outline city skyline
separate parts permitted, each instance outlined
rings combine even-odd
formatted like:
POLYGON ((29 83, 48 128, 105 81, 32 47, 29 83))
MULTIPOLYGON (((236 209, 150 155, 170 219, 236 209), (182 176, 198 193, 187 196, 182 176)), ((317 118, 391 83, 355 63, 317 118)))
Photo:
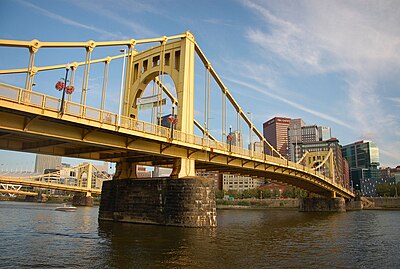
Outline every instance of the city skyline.
MULTIPOLYGON (((400 43, 400 16, 396 13, 399 8, 398 2, 361 1, 324 3, 317 1, 300 2, 250 1, 205 1, 199 2, 185 1, 164 2, 154 1, 125 1, 114 3, 110 1, 5 1, 1 2, 1 39, 56 41, 86 41, 91 39, 96 41, 138 38, 148 38, 181 33, 190 30, 244 111, 250 111, 256 127, 261 131, 263 122, 275 117, 302 118, 306 123, 332 127, 332 136, 338 138, 342 146, 360 140, 371 140, 379 145, 381 166, 396 167, 400 161, 400 154, 397 150, 400 146, 400 98, 398 92, 400 84, 396 79, 400 71, 400 52, 397 48, 400 43)), ((34 161, 34 155, 0 151, 0 165, 34 161)), ((1 69, 10 65, 2 63, 1 69)))

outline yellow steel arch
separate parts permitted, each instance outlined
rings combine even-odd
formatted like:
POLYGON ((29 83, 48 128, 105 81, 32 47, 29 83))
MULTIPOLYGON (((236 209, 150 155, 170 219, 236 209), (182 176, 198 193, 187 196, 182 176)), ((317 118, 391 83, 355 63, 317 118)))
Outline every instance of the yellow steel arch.
MULTIPOLYGON (((194 37, 190 32, 186 32, 186 35, 180 40, 166 43, 166 39, 158 46, 152 48, 138 54, 133 55, 130 63, 127 77, 128 81, 124 94, 123 116, 137 119, 138 115, 138 110, 137 101, 142 95, 148 83, 155 79, 166 74, 170 75, 175 85, 177 97, 177 109, 178 121, 176 129, 187 134, 194 134, 194 66, 195 48, 194 37)), ((175 161, 174 169, 172 175, 173 176, 181 177, 186 176, 195 176, 195 169, 194 160, 187 158, 180 158, 175 161)), ((125 166, 131 167, 126 164, 125 166)))
POLYGON ((324 175, 331 178, 335 179, 335 173, 334 156, 332 148, 328 151, 324 151, 306 152, 300 160, 299 163, 303 163, 305 166, 317 171, 319 171, 324 175))

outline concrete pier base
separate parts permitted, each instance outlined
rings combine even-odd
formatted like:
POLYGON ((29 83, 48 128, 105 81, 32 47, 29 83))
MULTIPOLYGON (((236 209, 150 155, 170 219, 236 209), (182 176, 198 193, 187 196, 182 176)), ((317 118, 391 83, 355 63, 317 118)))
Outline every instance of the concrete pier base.
POLYGON ((99 219, 111 221, 139 223, 189 227, 216 227, 216 210, 215 193, 212 179, 200 177, 177 178, 179 179, 167 178, 129 179, 107 181, 103 183, 102 194, 99 212, 99 219))
POLYGON ((346 211, 346 207, 345 200, 344 198, 302 198, 304 199, 300 199, 299 210, 301 212, 344 212, 346 211))
POLYGON ((363 204, 361 200, 351 200, 346 202, 346 211, 356 211, 363 210, 363 204))
POLYGON ((93 197, 82 195, 75 195, 73 196, 72 205, 75 206, 93 206, 94 202, 93 201, 93 197))

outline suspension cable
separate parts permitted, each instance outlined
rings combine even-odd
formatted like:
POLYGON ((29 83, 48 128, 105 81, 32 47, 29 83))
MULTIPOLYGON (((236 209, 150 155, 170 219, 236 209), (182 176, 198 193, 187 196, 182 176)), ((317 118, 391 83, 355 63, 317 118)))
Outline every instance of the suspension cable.
MULTIPOLYGON (((162 78, 161 79, 161 82, 164 86, 164 59, 163 61, 165 51, 166 39, 162 41, 161 42, 160 50, 159 63, 159 72, 158 77, 162 78)), ((157 85, 157 108, 158 124, 161 125, 162 119, 162 90, 160 85, 158 83, 157 85)))
POLYGON ((33 49, 34 48, 29 48, 30 55, 29 59, 27 72, 25 85, 25 89, 28 89, 26 90, 30 91, 32 90, 31 83, 31 74, 34 64, 36 53, 37 50, 33 49))
POLYGON ((210 128, 210 122, 209 124, 210 116, 210 101, 211 103, 210 96, 210 90, 211 92, 210 85, 210 76, 209 67, 207 67, 207 122, 207 127, 206 131, 208 135, 210 128))
MULTIPOLYGON (((86 55, 84 72, 83 77, 82 86, 81 99, 80 104, 84 106, 86 105, 86 98, 88 87, 88 79, 90 71, 90 63, 92 52, 92 48, 87 47, 86 50, 86 55)), ((83 111, 82 112, 83 114, 83 111)))
POLYGON ((223 91, 222 96, 222 140, 223 142, 226 138, 226 93, 227 92, 223 91))
POLYGON ((103 111, 105 107, 106 95, 106 90, 108 82, 108 72, 110 61, 110 59, 107 59, 105 62, 104 72, 103 79, 102 92, 101 107, 101 111, 103 111))
POLYGON ((203 133, 203 137, 205 138, 207 131, 207 99, 207 68, 205 68, 205 72, 204 89, 204 124, 203 129, 204 129, 203 133))

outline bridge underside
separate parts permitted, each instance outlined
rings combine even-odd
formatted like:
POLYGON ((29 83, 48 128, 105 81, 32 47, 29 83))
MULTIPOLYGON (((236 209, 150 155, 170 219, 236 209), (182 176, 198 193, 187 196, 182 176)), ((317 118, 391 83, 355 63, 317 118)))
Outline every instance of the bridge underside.
POLYGON ((239 174, 246 176, 263 178, 297 187, 309 191, 309 192, 321 195, 325 197, 329 197, 332 196, 332 193, 323 188, 319 185, 315 184, 314 182, 310 182, 304 181, 299 179, 293 175, 287 174, 278 174, 271 171, 255 171, 251 169, 233 168, 226 166, 221 165, 219 166, 212 165, 205 163, 200 162, 196 162, 196 168, 201 169, 207 171, 216 171, 224 173, 239 174))
MULTIPOLYGON (((159 165, 172 165, 174 158, 170 158, 161 155, 157 156, 153 154, 140 151, 113 148, 104 141, 98 144, 93 143, 94 141, 90 139, 94 137, 104 140, 108 134, 103 132, 100 133, 96 127, 84 127, 78 123, 66 122, 59 119, 55 119, 41 116, 30 115, 26 113, 16 113, 0 107, 0 121, 5 123, 0 124, 0 148, 6 150, 62 156, 65 157, 79 158, 117 162, 122 159, 143 164, 153 163, 159 165), (73 132, 74 136, 79 135, 78 139, 74 141, 70 137, 63 135, 66 130, 73 132), (18 123, 5 127, 7 121, 10 123, 14 119, 18 119, 18 123), (55 130, 51 136, 43 134, 51 129, 55 130), (12 127, 13 130, 7 127, 12 127)), ((139 137, 125 138, 128 143, 136 142, 140 140, 146 141, 146 139, 139 137)))

